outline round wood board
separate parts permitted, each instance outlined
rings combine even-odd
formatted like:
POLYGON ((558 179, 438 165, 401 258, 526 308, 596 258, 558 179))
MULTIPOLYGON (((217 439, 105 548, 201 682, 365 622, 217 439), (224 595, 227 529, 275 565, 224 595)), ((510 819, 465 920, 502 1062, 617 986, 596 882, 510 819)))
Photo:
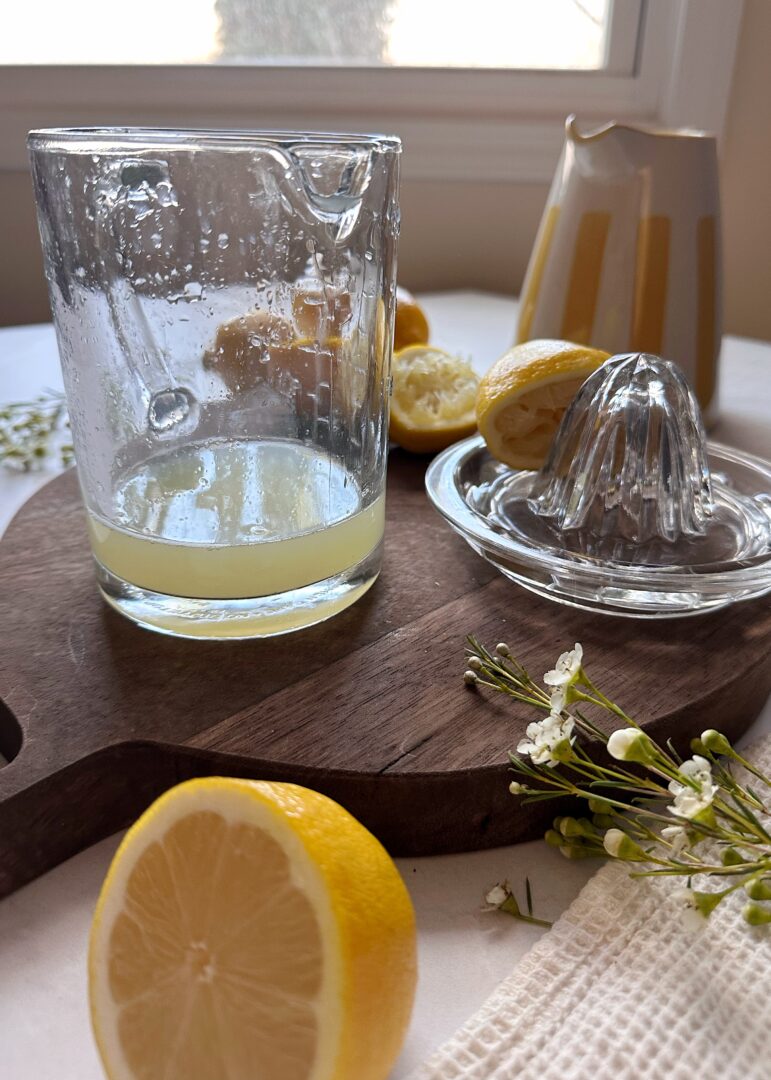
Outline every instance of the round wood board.
POLYGON ((362 600, 330 621, 297 634, 263 641, 221 643, 178 640, 138 628, 105 605, 96 589, 75 473, 58 476, 25 504, 0 542, 0 752, 12 761, 0 770, 0 895, 6 894, 84 847, 125 826, 167 787, 192 776, 219 774, 288 780, 311 786, 337 799, 374 832, 394 855, 420 855, 495 846, 535 837, 555 811, 553 804, 522 805, 508 793, 507 749, 514 747, 534 714, 510 699, 467 689, 463 683, 465 635, 473 633, 490 646, 503 639, 534 674, 548 669, 560 651, 581 640, 591 677, 661 740, 670 737, 685 750, 691 736, 713 725, 735 738, 752 723, 771 689, 771 597, 693 619, 641 621, 580 612, 540 599, 500 576, 449 529, 429 505, 423 489, 424 462, 397 451, 390 458, 385 561, 381 578, 362 600))

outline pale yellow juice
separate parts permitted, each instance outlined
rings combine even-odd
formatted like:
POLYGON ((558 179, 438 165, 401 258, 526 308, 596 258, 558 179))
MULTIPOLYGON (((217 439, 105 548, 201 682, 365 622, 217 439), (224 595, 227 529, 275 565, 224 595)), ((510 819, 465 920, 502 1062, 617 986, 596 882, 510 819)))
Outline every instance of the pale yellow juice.
POLYGON ((384 499, 382 495, 364 507, 358 485, 342 466, 317 449, 292 442, 247 440, 196 444, 149 459, 124 479, 115 495, 115 522, 109 524, 95 514, 90 515, 89 527, 94 554, 101 564, 119 578, 141 588, 178 597, 224 600, 270 596, 309 585, 341 573, 360 562, 380 543, 384 526, 384 499))

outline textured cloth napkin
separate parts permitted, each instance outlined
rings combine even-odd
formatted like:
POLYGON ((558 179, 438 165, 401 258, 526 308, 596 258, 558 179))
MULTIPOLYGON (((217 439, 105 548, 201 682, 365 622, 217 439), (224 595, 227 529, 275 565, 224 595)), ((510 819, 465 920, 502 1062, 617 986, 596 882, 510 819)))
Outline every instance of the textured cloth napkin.
MULTIPOLYGON (((698 930, 685 927, 673 892, 684 885, 683 879, 630 879, 628 865, 611 862, 598 871, 551 930, 544 935, 482 1007, 444 1046, 410 1076, 409 1080, 659 1080, 764 1080, 771 1078, 771 928, 749 927, 739 915, 746 898, 742 890, 725 900, 698 930)), ((764 738, 746 754, 768 775, 771 764, 771 738, 764 738)))

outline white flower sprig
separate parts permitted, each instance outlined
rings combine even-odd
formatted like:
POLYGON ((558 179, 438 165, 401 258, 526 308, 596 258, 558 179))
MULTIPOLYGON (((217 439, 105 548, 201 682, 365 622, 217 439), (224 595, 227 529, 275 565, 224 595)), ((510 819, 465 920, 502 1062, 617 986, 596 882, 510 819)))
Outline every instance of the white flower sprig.
POLYGON ((69 431, 69 421, 64 393, 50 390, 33 401, 12 403, 0 406, 0 462, 10 468, 26 472, 40 469, 53 454, 58 454, 61 466, 65 468, 73 463, 74 458, 69 431))
MULTIPOLYGON (((639 725, 595 686, 583 667, 583 649, 579 643, 561 655, 540 686, 514 658, 504 642, 491 652, 470 637, 465 683, 502 692, 545 713, 545 718, 531 722, 510 761, 518 776, 508 787, 512 794, 528 802, 573 796, 588 801, 588 815, 556 817, 544 839, 570 859, 601 855, 636 864, 632 877, 675 876, 687 885, 672 896, 688 922, 700 925, 725 898, 743 889, 746 901, 741 914, 750 925, 771 924, 771 806, 748 784, 740 782, 731 770, 735 762, 771 790, 771 780, 742 757, 724 735, 710 728, 691 743, 692 757, 683 761, 670 744, 661 748, 639 725), (588 706, 599 707, 622 721, 623 726, 608 734, 586 716, 588 706), (694 878, 712 883, 709 889, 694 887, 694 878), (609 758, 600 758, 603 746, 609 758)), ((516 901, 509 901, 510 890, 505 884, 506 894, 495 907, 515 913, 516 901)))

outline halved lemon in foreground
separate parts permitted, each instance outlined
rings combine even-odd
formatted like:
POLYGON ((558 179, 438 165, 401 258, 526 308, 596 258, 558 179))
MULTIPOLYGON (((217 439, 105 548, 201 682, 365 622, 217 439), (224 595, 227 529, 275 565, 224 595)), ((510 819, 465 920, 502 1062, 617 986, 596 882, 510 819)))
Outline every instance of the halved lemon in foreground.
POLYGON ((557 340, 539 339, 520 344, 507 351, 481 379, 476 402, 476 415, 478 426, 492 456, 514 469, 537 470, 543 465, 564 412, 585 379, 609 357, 608 353, 582 345, 557 340))
POLYGON ((92 927, 89 955, 89 987, 92 1024, 107 1076, 115 1080, 384 1080, 399 1051, 410 1016, 416 976, 414 914, 408 893, 392 861, 377 840, 344 809, 324 795, 290 784, 211 778, 186 782, 163 795, 129 830, 114 859, 100 895, 92 927))
POLYGON ((427 345, 413 345, 394 353, 392 365, 393 386, 389 430, 390 437, 406 450, 417 452, 435 452, 476 431, 475 404, 479 379, 468 362, 441 349, 427 345))

